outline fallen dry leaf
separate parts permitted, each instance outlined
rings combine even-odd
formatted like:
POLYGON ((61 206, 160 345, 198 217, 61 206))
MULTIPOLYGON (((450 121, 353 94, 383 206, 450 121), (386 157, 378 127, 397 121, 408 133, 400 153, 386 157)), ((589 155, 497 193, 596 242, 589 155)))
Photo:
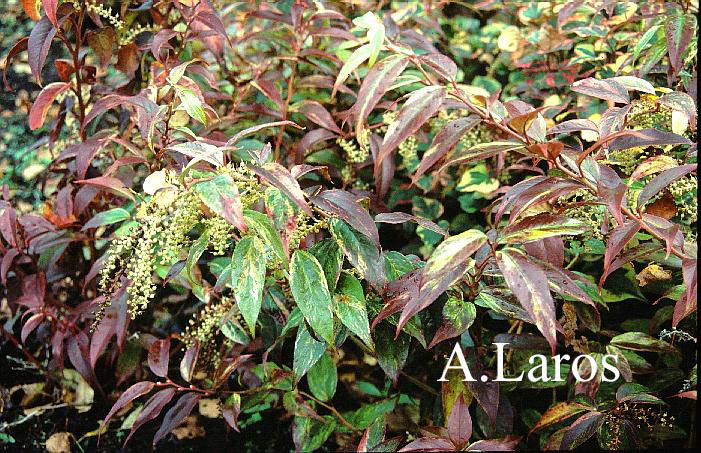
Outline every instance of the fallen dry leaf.
POLYGON ((51 435, 47 440, 45 445, 47 452, 52 453, 71 453, 71 434, 67 432, 59 432, 51 435))

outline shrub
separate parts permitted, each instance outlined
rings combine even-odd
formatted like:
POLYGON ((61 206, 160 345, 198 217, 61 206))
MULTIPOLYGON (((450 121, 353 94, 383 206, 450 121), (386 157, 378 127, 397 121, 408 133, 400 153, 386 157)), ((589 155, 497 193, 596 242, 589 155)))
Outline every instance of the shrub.
POLYGON ((176 428, 198 407, 213 403, 228 426, 243 433, 266 412, 290 429, 295 448, 389 451, 540 448, 574 448, 596 438, 601 449, 677 446, 694 437, 686 399, 696 394, 696 290, 697 282, 696 19, 688 2, 432 2, 286 2, 47 0, 22 3, 36 25, 8 53, 6 67, 25 50, 33 77, 41 87, 27 118, 32 131, 46 126, 47 146, 54 157, 44 174, 43 207, 19 214, 7 186, 0 202, 2 280, 11 313, 22 315, 16 329, 30 359, 50 379, 69 363, 112 407, 97 432, 114 431, 116 415, 132 417, 127 442, 142 425, 159 418, 154 445, 176 428), (456 344, 476 382, 464 381, 459 371, 441 375, 456 344), (548 375, 549 380, 493 381, 505 371, 507 377, 548 375), (44 70, 52 43, 60 46, 51 75, 44 70), (608 356, 615 357, 616 378, 610 380, 603 368, 608 356), (591 357, 569 364, 554 356, 566 353, 591 357), (504 357, 494 343, 508 343, 504 357))

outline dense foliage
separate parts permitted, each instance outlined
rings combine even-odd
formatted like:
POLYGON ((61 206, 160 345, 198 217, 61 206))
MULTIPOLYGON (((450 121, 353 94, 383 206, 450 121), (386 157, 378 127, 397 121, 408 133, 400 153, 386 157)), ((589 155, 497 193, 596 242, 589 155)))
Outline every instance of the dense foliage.
MULTIPOLYGON (((23 9, 34 22, 31 32, 7 50, 5 70, 25 63, 39 88, 28 112, 28 125, 39 140, 28 152, 51 157, 27 190, 6 179, 0 203, 0 244, 4 342, 18 348, 14 362, 41 374, 40 391, 80 410, 101 407, 92 427, 62 440, 108 449, 146 433, 154 443, 204 436, 203 417, 216 418, 238 433, 238 449, 395 451, 678 447, 695 445, 697 257, 697 2, 568 0, 548 2, 324 1, 240 2, 225 0, 22 0, 23 9), (438 381, 457 342, 475 381, 465 381, 457 368, 438 381), (606 355, 616 357, 616 380, 602 371, 606 355), (531 376, 506 383, 493 380, 503 368, 506 377, 531 376), (562 355, 588 354, 593 360, 559 360, 562 355), (247 435, 275 432, 252 443, 247 435)), ((23 409, 37 402, 25 382, 2 393, 0 443, 16 442, 23 409)))

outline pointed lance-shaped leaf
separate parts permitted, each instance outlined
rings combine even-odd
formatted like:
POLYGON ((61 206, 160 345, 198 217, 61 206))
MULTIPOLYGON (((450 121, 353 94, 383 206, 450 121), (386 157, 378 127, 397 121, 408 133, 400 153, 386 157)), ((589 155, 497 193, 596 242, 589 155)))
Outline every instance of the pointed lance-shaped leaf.
POLYGON ((306 100, 299 109, 299 112, 306 116, 311 121, 325 128, 338 134, 342 134, 342 132, 327 109, 323 105, 316 101, 310 100, 306 100))
MULTIPOLYGON (((355 130, 357 136, 363 136, 363 132, 365 128, 365 122, 368 116, 382 97, 392 85, 397 77, 403 72, 409 61, 407 57, 395 55, 385 59, 373 66, 364 79, 359 90, 356 103, 351 107, 356 119, 355 130)), ((366 146, 366 142, 361 142, 361 146, 366 146)))
POLYGON ((365 61, 369 58, 372 52, 372 49, 370 45, 366 44, 356 49, 350 56, 341 69, 334 83, 331 96, 335 97, 336 92, 341 84, 347 79, 349 75, 365 61))
POLYGON ((58 28, 57 15, 57 10, 58 0, 42 0, 42 5, 47 17, 50 22, 54 27, 58 28))
POLYGON ((540 213, 536 215, 527 217, 508 226, 502 232, 500 242, 512 244, 517 243, 526 243, 564 235, 575 235, 582 234, 591 228, 584 222, 574 218, 548 213, 540 213))
POLYGON ((338 189, 324 191, 317 195, 309 198, 313 203, 322 209, 334 213, 357 230, 372 239, 373 243, 379 247, 379 234, 374 221, 368 212, 359 204, 357 196, 349 192, 338 189))
POLYGON ((333 327, 333 303, 322 268, 317 259, 308 252, 301 250, 296 250, 293 255, 290 265, 290 287, 294 298, 303 315, 316 334, 330 344, 334 344, 333 327))
POLYGON ((251 170, 265 181, 282 191, 306 213, 313 218, 313 213, 306 200, 297 180, 293 178, 289 170, 279 164, 271 161, 260 166, 250 165, 251 170))
POLYGON ((448 435, 450 440, 458 451, 466 446, 472 434, 472 420, 469 411, 469 407, 464 398, 463 394, 461 393, 454 402, 447 424, 448 435))
POLYGON ((606 278, 611 272, 609 269, 611 264, 616 256, 622 251, 625 246, 634 236, 640 229, 640 224, 636 221, 631 221, 619 226, 613 230, 607 241, 604 259, 604 265, 603 272, 599 284, 599 288, 601 288, 606 278))
POLYGON ((158 417, 163 409, 170 401, 176 393, 176 389, 173 387, 168 387, 168 388, 161 390, 155 394, 147 401, 142 410, 134 422, 129 434, 125 440, 124 445, 126 445, 135 432, 145 423, 158 417))
POLYGON ((104 427, 114 415, 114 414, 137 398, 148 393, 154 388, 155 384, 154 382, 147 381, 143 381, 133 385, 122 393, 100 425, 99 433, 102 433, 104 427))
POLYGON ((665 30, 665 38, 669 55, 669 60, 675 74, 681 70, 682 66, 682 58, 691 41, 694 37, 697 24, 697 19, 693 14, 684 12, 677 4, 672 3, 668 3, 664 5, 668 9, 664 26, 665 30))
POLYGON ((637 204, 638 211, 653 197, 668 186, 674 181, 688 174, 697 170, 697 164, 688 164, 666 170, 659 174, 648 183, 639 194, 637 204))
POLYGON ((604 165, 599 165, 599 177, 597 180, 597 191, 600 197, 604 202, 620 226, 623 225, 624 221, 622 213, 622 209, 625 202, 625 198, 627 189, 626 185, 612 168, 604 165))
POLYGON ((584 443, 596 433, 598 429, 604 421, 604 414, 596 411, 591 411, 577 419, 565 432, 561 440, 560 448, 564 450, 572 450, 584 443))
POLYGON ((166 413, 160 427, 154 436, 153 441, 154 445, 167 434, 179 426, 192 411, 194 407, 198 402, 202 395, 201 393, 193 392, 187 392, 181 396, 176 402, 166 413))
POLYGON ((244 236, 236 245, 232 259, 231 281, 236 302, 243 317, 249 327, 251 335, 255 336, 255 327, 262 303, 266 271, 266 262, 261 257, 265 256, 265 249, 261 241, 256 236, 244 236))
POLYGON ((70 84, 63 82, 55 82, 49 84, 43 88, 32 105, 29 116, 29 125, 31 130, 35 130, 42 127, 49 109, 56 97, 70 88, 70 84))
POLYGON ((554 302, 551 295, 545 272, 518 251, 514 249, 507 249, 497 252, 497 263, 509 287, 533 320, 550 345, 552 354, 555 355, 557 344, 556 334, 559 327, 556 317, 554 302))
POLYGON ((375 161, 375 170, 380 168, 383 160, 389 155, 404 141, 410 136, 417 132, 420 127, 438 111, 446 95, 446 89, 441 86, 427 86, 412 93, 399 111, 397 118, 389 127, 385 135, 376 160, 375 161))
POLYGON ((574 82, 571 87, 573 91, 597 98, 615 102, 627 104, 631 101, 627 90, 625 86, 619 82, 609 79, 603 80, 591 78, 584 79, 574 82))
POLYGON ((549 408, 540 418, 530 430, 529 433, 530 434, 558 423, 583 412, 592 409, 583 404, 576 402, 560 402, 549 408))
POLYGON ((35 25, 30 34, 28 41, 28 63, 37 83, 41 86, 41 73, 54 37, 56 36, 57 29, 51 22, 48 17, 44 16, 35 25))
POLYGON ((472 115, 465 118, 461 118, 446 124, 434 137, 430 147, 426 151, 423 156, 415 173, 412 177, 412 183, 416 183, 419 177, 421 176, 435 164, 453 148, 464 134, 481 121, 477 115, 472 115))
POLYGON ((609 150, 622 150, 637 147, 656 146, 675 145, 680 144, 689 145, 693 144, 690 140, 682 136, 669 132, 659 130, 652 128, 647 129, 633 130, 628 130, 620 131, 613 140, 609 143, 609 150))
POLYGON ((685 291, 675 305, 672 322, 673 327, 676 327, 685 317, 697 310, 697 275, 698 267, 696 258, 686 258, 682 260, 682 271, 684 282, 686 287, 685 291))

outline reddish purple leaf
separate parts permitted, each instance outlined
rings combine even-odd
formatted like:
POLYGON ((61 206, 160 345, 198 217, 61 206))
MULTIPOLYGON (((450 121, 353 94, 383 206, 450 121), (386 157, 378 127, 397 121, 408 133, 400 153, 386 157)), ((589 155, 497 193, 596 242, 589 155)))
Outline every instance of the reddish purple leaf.
POLYGON ((644 206, 646 202, 668 186, 674 181, 684 176, 697 170, 697 164, 688 164, 666 170, 659 174, 648 183, 639 194, 637 204, 638 212, 644 206))
POLYGON ((667 14, 664 27, 665 29, 665 37, 669 54, 669 60, 675 74, 679 72, 682 68, 682 58, 684 54, 695 34, 696 20, 693 14, 684 12, 677 4, 671 3, 666 3, 667 14), (667 5, 673 5, 673 8, 667 5))
POLYGON ((89 362, 89 343, 87 335, 83 331, 79 331, 78 333, 68 338, 67 347, 68 357, 75 368, 88 383, 95 384, 96 382, 94 371, 89 362))
POLYGON ((697 258, 691 259, 686 258, 682 260, 682 269, 683 277, 686 288, 684 293, 675 306, 672 323, 673 327, 676 327, 685 317, 697 310, 697 258))
POLYGON ((222 21, 218 15, 210 12, 200 12, 194 19, 202 23, 221 36, 225 40, 230 43, 229 37, 227 33, 226 29, 222 21))
POLYGON ((388 156, 393 153, 398 146, 410 136, 417 132, 419 128, 431 118, 440 108, 446 95, 446 88, 439 86, 428 86, 415 91, 411 95, 399 111, 396 121, 390 125, 385 135, 375 163, 375 167, 376 171, 380 168, 383 160, 388 156))
POLYGON ((349 192, 338 189, 328 190, 309 198, 313 203, 324 210, 331 212, 337 215, 361 233, 367 236, 379 247, 379 234, 374 221, 370 215, 359 203, 357 197, 349 192))
POLYGON ((468 410, 469 406, 466 404, 462 393, 461 392, 454 403, 449 417, 447 423, 447 427, 449 438, 457 450, 461 449, 468 443, 472 433, 472 420, 468 410))
MULTIPOLYGON (((319 142, 336 138, 339 135, 329 130, 320 128, 308 131, 300 141, 298 145, 298 152, 301 158, 306 152, 319 142)), ((298 159, 297 162, 300 162, 304 159, 298 159)))
POLYGON ((375 107, 381 98, 392 85, 397 77, 404 71, 408 63, 408 58, 403 56, 391 56, 381 61, 372 67, 364 79, 359 90, 356 102, 349 112, 355 113, 356 134, 361 134, 364 128, 365 122, 369 114, 375 107))
POLYGON ((573 91, 601 99, 627 104, 630 102, 630 98, 626 89, 622 84, 614 80, 602 80, 591 78, 584 79, 574 82, 571 87, 573 91))
POLYGON ((478 379, 477 381, 473 382, 468 381, 467 385, 480 406, 487 415, 492 427, 496 427, 497 415, 499 411, 500 393, 499 383, 494 381, 483 382, 478 379))
POLYGON ((3 285, 7 285, 7 275, 14 259, 20 254, 19 250, 15 248, 10 248, 4 255, 1 263, 0 264, 0 281, 3 285))
POLYGON ((54 27, 58 28, 57 17, 57 10, 58 0, 42 0, 42 5, 47 17, 50 22, 54 27))
POLYGON ((454 81, 457 75, 458 69, 456 63, 451 58, 439 53, 430 53, 419 57, 420 62, 426 65, 448 82, 454 81))
MULTIPOLYGON (((396 161, 394 155, 391 155, 384 159, 381 166, 374 171, 375 189, 378 200, 382 200, 388 193, 396 171, 396 161)), ((381 143, 381 138, 378 134, 372 133, 370 136, 370 148, 373 160, 376 159, 380 149, 381 143)))
POLYGON ((608 269, 608 273, 609 275, 631 261, 645 257, 662 249, 662 245, 654 243, 648 242, 627 250, 620 255, 611 263, 608 269))
POLYGON ((402 212, 393 212, 391 213, 381 213, 376 215, 375 222, 395 224, 404 223, 410 221, 415 222, 424 228, 432 231, 447 237, 448 233, 438 225, 431 221, 418 216, 416 216, 402 212))
POLYGON ((609 150, 619 150, 637 147, 675 145, 680 144, 689 145, 693 144, 690 140, 682 136, 669 132, 662 131, 652 128, 647 129, 633 130, 625 130, 620 132, 621 135, 612 140, 609 145, 609 150))
POLYGON ((180 366, 180 373, 182 378, 187 382, 191 382, 192 377, 196 364, 200 349, 200 345, 197 340, 194 345, 187 349, 181 361, 180 366))
POLYGON ((597 190, 599 195, 613 215, 619 225, 623 225, 624 221, 622 213, 622 207, 624 203, 627 187, 615 171, 609 167, 604 165, 599 165, 599 176, 597 179, 597 190))
MULTIPOLYGON (((260 124, 250 127, 238 132, 230 139, 226 142, 226 146, 232 146, 236 144, 239 140, 246 136, 257 132, 263 129, 278 126, 284 126, 289 125, 295 127, 299 129, 303 129, 302 127, 291 121, 285 120, 275 122, 260 124)), ((335 133, 333 136, 336 137, 335 133)))
POLYGON ((574 119, 572 120, 568 120, 558 124, 547 130, 546 135, 559 134, 569 134, 573 132, 582 131, 591 131, 599 133, 599 129, 596 124, 592 121, 587 119, 574 119))
POLYGON ((137 398, 150 392, 155 385, 153 382, 143 381, 130 386, 125 392, 121 394, 119 398, 112 407, 107 415, 101 424, 99 432, 102 433, 105 426, 114 415, 114 414, 137 398))
POLYGON ((153 373, 160 377, 166 377, 168 372, 170 345, 170 339, 162 339, 154 342, 150 347, 148 353, 148 363, 149 367, 153 373))
POLYGON ((251 84, 263 93, 267 97, 277 106, 280 111, 284 111, 285 104, 279 91, 272 81, 264 80, 259 80, 261 79, 251 82, 251 84))
POLYGON ((313 122, 321 126, 338 134, 342 134, 341 129, 336 124, 330 113, 328 111, 323 105, 316 101, 306 100, 298 111, 303 114, 313 122))
POLYGON ((600 138, 604 138, 616 132, 620 131, 623 126, 627 114, 630 109, 630 104, 623 107, 612 107, 608 109, 603 113, 599 123, 600 138))
POLYGON ((160 62, 161 60, 161 50, 164 48, 169 49, 173 49, 167 42, 178 34, 170 29, 162 29, 155 34, 150 45, 150 49, 156 59, 160 62))
POLYGON ((240 398, 234 400, 234 406, 229 406, 225 405, 221 407, 222 415, 225 420, 236 432, 240 432, 237 422, 237 420, 241 410, 240 403, 240 398))
POLYGON ((398 451, 400 452, 432 452, 455 451, 454 445, 447 439, 437 437, 435 438, 420 438, 413 441, 398 451))
POLYGON ((562 438, 560 448, 563 449, 571 450, 576 448, 585 442, 594 435, 604 420, 604 415, 601 413, 596 411, 592 411, 578 418, 565 432, 562 438))
POLYGON ((412 177, 412 183, 416 183, 419 177, 421 176, 435 164, 455 146, 463 135, 480 122, 480 118, 474 114, 468 117, 449 122, 436 134, 430 146, 423 155, 420 163, 415 173, 412 177))
POLYGON ((28 41, 28 62, 31 70, 38 84, 41 85, 41 73, 50 49, 52 41, 56 34, 56 28, 51 22, 48 17, 42 17, 35 25, 30 34, 28 41))
POLYGON ((313 213, 310 208, 305 199, 302 191, 297 180, 295 180, 287 169, 278 163, 271 162, 258 166, 250 166, 251 170, 268 183, 279 189, 285 194, 306 213, 313 218, 313 213))
POLYGON ((44 313, 39 312, 33 315, 28 319, 24 322, 21 333, 21 342, 25 343, 27 338, 29 334, 41 324, 45 317, 44 313))
POLYGON ((620 225, 614 229, 607 241, 604 259, 604 264, 603 273, 599 283, 600 289, 606 278, 611 272, 609 269, 611 264, 616 256, 622 251, 625 246, 634 236, 640 229, 640 224, 634 220, 620 225))
POLYGON ((562 268, 564 264, 564 242, 561 237, 557 236, 549 237, 523 244, 524 248, 529 255, 551 264, 556 267, 562 268))
POLYGON ((139 427, 140 428, 145 423, 158 417, 163 408, 167 405, 176 393, 176 389, 172 387, 168 387, 168 388, 161 390, 155 394, 147 401, 138 417, 137 417, 132 426, 131 430, 124 443, 124 446, 139 427))
POLYGON ((155 435, 153 441, 154 445, 166 435, 181 424, 190 413, 201 397, 201 394, 194 392, 188 392, 180 397, 173 406, 166 413, 162 423, 155 435))
POLYGON ((19 53, 27 50, 28 46, 28 37, 24 37, 17 41, 14 45, 10 50, 5 58, 5 66, 3 69, 3 81, 6 91, 11 91, 12 89, 7 79, 7 72, 11 65, 12 59, 19 53))
POLYGON ((516 250, 510 248, 508 252, 504 250, 497 252, 497 263, 509 287, 533 320, 550 345, 552 354, 555 355, 557 344, 556 334, 559 327, 556 317, 554 302, 551 295, 546 274, 543 270, 516 250))
POLYGON ((501 439, 494 439, 482 440, 475 442, 468 447, 467 451, 514 451, 519 443, 521 439, 519 436, 509 435, 501 439))
POLYGON ((116 310, 111 306, 106 312, 100 323, 94 332, 91 338, 89 357, 91 366, 94 370, 98 357, 104 352, 108 345, 110 340, 116 333, 117 324, 118 318, 116 310))

